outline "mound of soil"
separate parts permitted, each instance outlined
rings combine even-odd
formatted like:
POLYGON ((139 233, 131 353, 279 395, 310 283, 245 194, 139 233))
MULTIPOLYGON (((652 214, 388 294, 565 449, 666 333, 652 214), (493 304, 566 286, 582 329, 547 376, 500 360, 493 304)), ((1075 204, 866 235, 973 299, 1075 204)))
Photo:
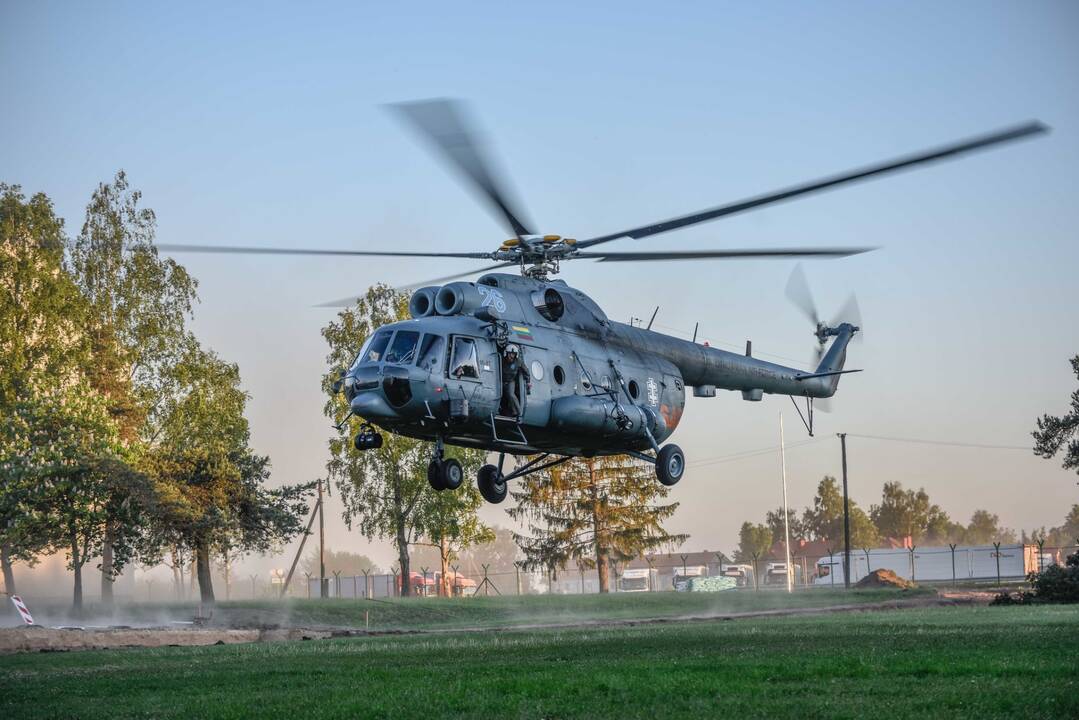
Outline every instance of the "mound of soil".
POLYGON ((879 569, 873 571, 868 575, 856 583, 855 587, 860 588, 885 588, 908 589, 916 587, 915 583, 900 577, 893 571, 887 569, 879 569))

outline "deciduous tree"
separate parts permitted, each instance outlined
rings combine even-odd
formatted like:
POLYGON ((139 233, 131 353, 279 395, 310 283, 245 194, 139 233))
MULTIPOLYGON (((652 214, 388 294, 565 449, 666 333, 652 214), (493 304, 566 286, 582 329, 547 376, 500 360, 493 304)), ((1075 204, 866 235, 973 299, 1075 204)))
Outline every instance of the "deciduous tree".
POLYGON ((736 553, 736 561, 743 563, 750 562, 765 555, 771 547, 773 540, 773 531, 769 526, 761 524, 754 524, 747 521, 742 524, 739 533, 739 543, 736 553))
MULTIPOLYGON (((178 361, 191 341, 184 326, 196 297, 196 281, 174 259, 160 258, 153 243, 157 221, 153 211, 140 206, 141 193, 131 188, 124 172, 120 170, 111 183, 101 183, 90 198, 81 232, 70 249, 73 276, 89 306, 83 327, 91 346, 91 358, 84 371, 90 385, 107 400, 111 416, 116 420, 127 454, 136 462, 143 444, 151 440, 158 426, 156 415, 168 390, 169 368, 178 361)), ((101 569, 101 593, 104 604, 111 604, 114 577, 123 568, 123 556, 114 552, 112 545, 133 543, 145 529, 133 523, 135 518, 106 517, 101 569)))
POLYGON ((89 349, 82 328, 87 307, 66 269, 64 251, 66 240, 63 221, 55 215, 51 200, 40 192, 27 200, 20 187, 0 183, 0 419, 0 560, 6 592, 15 593, 14 561, 32 562, 47 543, 42 533, 27 531, 28 507, 41 499, 41 488, 29 463, 27 439, 35 430, 27 424, 57 411, 54 400, 63 397, 65 388, 75 385, 89 349))

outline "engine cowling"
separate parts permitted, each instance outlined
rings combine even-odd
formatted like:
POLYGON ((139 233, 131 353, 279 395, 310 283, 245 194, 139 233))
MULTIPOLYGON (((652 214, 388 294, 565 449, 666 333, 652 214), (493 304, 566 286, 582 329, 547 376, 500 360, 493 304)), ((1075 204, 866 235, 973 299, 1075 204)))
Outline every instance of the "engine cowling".
POLYGON ((455 282, 444 286, 438 290, 435 300, 435 311, 441 315, 449 315, 470 314, 481 306, 482 300, 479 292, 473 283, 461 282, 455 282))
POLYGON ((416 318, 426 317, 436 313, 436 300, 440 287, 436 286, 430 286, 416 290, 412 295, 409 301, 409 310, 411 317, 416 318))

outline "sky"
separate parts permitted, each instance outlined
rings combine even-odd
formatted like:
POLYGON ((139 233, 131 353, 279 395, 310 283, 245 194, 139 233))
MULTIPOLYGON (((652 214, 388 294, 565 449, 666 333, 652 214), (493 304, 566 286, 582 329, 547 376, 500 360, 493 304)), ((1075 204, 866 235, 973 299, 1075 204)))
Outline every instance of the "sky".
MULTIPOLYGON (((1076 285, 1079 215, 1079 5, 1067 2, 865 4, 620 3, 465 4, 424 3, 86 4, 0 1, 0 180, 49 194, 74 236, 93 188, 122 168, 157 214, 159 242, 374 249, 493 250, 506 235, 500 225, 383 107, 386 103, 433 97, 461 97, 481 120, 501 165, 541 232, 583 238, 659 220, 1036 118, 1053 127, 1049 136, 640 241, 620 240, 610 250, 836 245, 880 247, 876 252, 841 260, 807 262, 805 269, 826 317, 856 292, 866 332, 847 362, 866 371, 843 379, 831 414, 819 414, 811 443, 785 396, 746 404, 736 392, 690 401, 674 440, 685 450, 690 469, 670 497, 681 503, 669 529, 691 534, 687 548, 732 551, 740 523, 780 504, 779 417, 785 417, 791 506, 805 507, 823 475, 841 471, 837 432, 849 432, 850 495, 864 507, 876 501, 886 480, 922 488, 958 521, 985 507, 1013 529, 1058 524, 1079 496, 1075 475, 1026 451, 880 441, 859 435, 1029 448, 1036 416, 1063 413, 1076 383, 1067 360, 1079 351, 1076 285)), ((330 431, 318 385, 328 351, 319 333, 335 313, 316 304, 361 292, 372 283, 408 284, 469 266, 467 261, 177 255, 201 283, 194 328, 204 343, 241 367, 256 450, 272 457, 275 483, 307 481, 324 473, 330 431)), ((750 338, 759 357, 804 367, 813 351, 811 328, 783 296, 792 261, 749 261, 600 265, 567 263, 561 277, 595 298, 612 318, 648 317, 658 304, 657 330, 688 335, 699 321, 701 337, 720 347, 739 348, 750 338)), ((328 507, 328 544, 393 561, 389 543, 369 542, 344 526, 335 494, 328 507)), ((502 506, 483 510, 486 521, 511 525, 502 506)))

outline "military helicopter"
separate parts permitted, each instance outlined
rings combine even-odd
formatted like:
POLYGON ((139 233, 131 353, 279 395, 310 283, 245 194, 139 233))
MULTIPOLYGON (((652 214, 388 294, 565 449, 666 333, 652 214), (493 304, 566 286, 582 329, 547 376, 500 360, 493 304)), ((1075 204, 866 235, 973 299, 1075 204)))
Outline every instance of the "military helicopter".
MULTIPOLYGON (((430 100, 390 106, 486 199, 512 236, 490 252, 426 252, 180 245, 161 245, 163 250, 235 253, 462 258, 494 260, 493 265, 433 280, 413 292, 409 302, 410 319, 386 325, 373 332, 335 384, 362 423, 353 441, 358 451, 382 447, 381 430, 433 442, 427 480, 437 491, 457 489, 464 481, 461 463, 446 455, 447 444, 498 452, 498 463, 483 465, 476 478, 480 493, 491 504, 504 501, 510 481, 581 456, 627 454, 654 464, 658 482, 671 487, 683 477, 687 463, 682 449, 667 441, 681 422, 688 387, 695 397, 715 397, 718 389, 738 391, 747 402, 760 401, 765 393, 799 398, 806 406, 801 418, 812 435, 814 402, 834 396, 842 375, 860 371, 844 368, 848 344, 861 330, 855 303, 850 303, 833 323, 821 321, 800 271, 793 275, 786 292, 813 321, 818 358, 811 372, 753 358, 750 342, 742 355, 640 327, 611 320, 591 297, 554 276, 565 261, 627 262, 740 258, 840 258, 873 249, 828 247, 681 251, 608 252, 597 247, 622 238, 640 239, 1046 132, 1044 124, 1031 122, 922 152, 683 216, 583 240, 535 232, 493 170, 459 102, 430 100), (511 470, 505 467, 506 456, 528 457, 511 470), (475 282, 447 282, 482 273, 475 282), (517 266, 520 275, 493 271, 517 266)), ((329 305, 352 305, 353 299, 329 305)))

